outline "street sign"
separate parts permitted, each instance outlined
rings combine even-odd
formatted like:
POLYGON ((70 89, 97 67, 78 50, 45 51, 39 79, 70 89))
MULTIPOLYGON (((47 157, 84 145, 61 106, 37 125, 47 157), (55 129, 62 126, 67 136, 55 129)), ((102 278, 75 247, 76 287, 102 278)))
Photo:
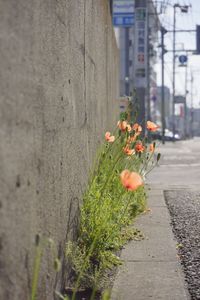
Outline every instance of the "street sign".
POLYGON ((181 64, 185 64, 186 63, 188 59, 186 55, 183 55, 179 56, 179 61, 181 64))
POLYGON ((147 9, 144 5, 145 5, 142 1, 141 4, 138 0, 137 6, 135 9, 135 15, 134 36, 134 54, 135 52, 134 59, 134 75, 135 87, 137 88, 142 87, 146 87, 147 79, 147 38, 148 40, 147 31, 148 33, 147 24, 147 9))
POLYGON ((134 11, 135 9, 134 4, 134 0, 113 0, 113 25, 116 27, 130 27, 134 25, 135 18, 134 15, 134 11))

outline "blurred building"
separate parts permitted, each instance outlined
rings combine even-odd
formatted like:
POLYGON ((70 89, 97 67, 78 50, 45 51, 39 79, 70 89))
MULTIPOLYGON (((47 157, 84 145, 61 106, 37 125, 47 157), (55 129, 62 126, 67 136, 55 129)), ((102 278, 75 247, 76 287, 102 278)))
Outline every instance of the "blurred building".
MULTIPOLYGON (((165 127, 171 130, 172 130, 172 118, 173 102, 172 95, 169 88, 166 86, 164 86, 165 107, 165 127)), ((160 125, 161 125, 161 121, 162 103, 162 87, 160 86, 157 87, 156 95, 155 99, 153 99, 154 104, 153 107, 153 120, 160 125)))
POLYGON ((191 123, 191 127, 192 135, 195 136, 200 136, 200 108, 195 108, 197 109, 192 109, 191 113, 191 117, 192 117, 190 121, 191 123))
POLYGON ((158 39, 158 33, 160 25, 156 9, 152 0, 147 1, 141 0, 135 0, 134 24, 129 27, 122 27, 115 28, 119 50, 120 50, 120 96, 128 95, 127 96, 135 94, 135 89, 139 99, 138 101, 140 108, 140 119, 144 120, 145 116, 153 115, 155 111, 155 107, 154 107, 157 95, 157 85, 156 83, 157 79, 154 67, 156 63, 158 39))
POLYGON ((134 87, 134 82, 133 78, 134 70, 134 26, 130 27, 115 28, 115 31, 118 47, 120 51, 120 96, 125 96, 123 95, 130 96, 131 93, 132 94, 134 87))

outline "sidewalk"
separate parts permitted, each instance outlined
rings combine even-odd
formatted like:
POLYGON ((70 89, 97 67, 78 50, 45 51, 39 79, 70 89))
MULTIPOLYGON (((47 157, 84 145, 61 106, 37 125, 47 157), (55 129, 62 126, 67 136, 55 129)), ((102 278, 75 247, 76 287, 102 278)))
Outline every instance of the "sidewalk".
POLYGON ((121 257, 124 261, 124 265, 119 269, 114 283, 111 300, 144 300, 151 299, 156 300, 160 299, 165 300, 183 300, 190 299, 185 283, 183 274, 177 253, 176 248, 177 243, 172 232, 169 213, 165 203, 163 191, 168 190, 189 188, 190 189, 199 189, 198 183, 200 176, 200 160, 197 149, 200 149, 200 141, 199 140, 192 146, 196 149, 191 149, 190 142, 181 142, 173 144, 167 144, 161 151, 164 157, 161 162, 161 166, 154 171, 150 177, 148 182, 151 189, 148 193, 148 206, 153 211, 138 217, 134 225, 144 233, 145 239, 141 241, 133 241, 126 245, 122 252, 121 257))

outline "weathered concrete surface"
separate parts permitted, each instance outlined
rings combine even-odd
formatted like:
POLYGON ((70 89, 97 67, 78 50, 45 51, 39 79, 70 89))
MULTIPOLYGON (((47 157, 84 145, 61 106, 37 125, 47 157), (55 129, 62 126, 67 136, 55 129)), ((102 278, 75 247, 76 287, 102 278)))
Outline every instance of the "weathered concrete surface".
MULTIPOLYGON (((0 58, 1 62, 0 81, 0 203, 0 300, 28 299, 31 282, 35 234, 39 233, 54 240, 62 258, 66 239, 73 235, 78 212, 78 206, 87 181, 87 176, 97 145, 104 131, 112 128, 117 117, 118 75, 118 53, 112 28, 108 0, 38 0, 34 1, 28 0, 0 0, 0 58)), ((52 255, 44 253, 38 299, 53 299, 53 291, 64 281, 65 275, 55 277, 52 266, 52 255)))

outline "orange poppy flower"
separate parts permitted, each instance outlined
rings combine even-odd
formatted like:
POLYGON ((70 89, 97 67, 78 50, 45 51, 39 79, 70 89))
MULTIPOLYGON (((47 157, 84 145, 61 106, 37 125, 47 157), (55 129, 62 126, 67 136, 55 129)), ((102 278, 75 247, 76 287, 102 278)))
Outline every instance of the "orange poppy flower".
POLYGON ((129 144, 135 141, 138 135, 136 134, 133 136, 129 136, 127 140, 127 144, 129 144))
POLYGON ((132 129, 130 125, 128 123, 127 127, 126 127, 128 132, 131 132, 132 129))
POLYGON ((138 142, 135 146, 135 151, 138 152, 142 152, 140 153, 144 152, 145 148, 141 142, 138 142))
POLYGON ((147 121, 147 128, 148 130, 153 132, 157 130, 159 127, 159 126, 154 123, 150 121, 147 121))
POLYGON ((134 149, 130 149, 128 145, 123 148, 124 153, 128 155, 132 155, 135 154, 135 150, 134 149))
POLYGON ((110 135, 112 134, 110 132, 106 132, 105 137, 106 141, 110 142, 111 143, 115 141, 115 137, 110 135))
POLYGON ((149 150, 150 152, 154 152, 155 148, 153 142, 151 145, 150 143, 149 150))
POLYGON ((142 131, 142 127, 137 123, 135 123, 132 128, 133 128, 134 131, 138 133, 141 133, 142 131))
POLYGON ((138 173, 132 172, 131 172, 128 170, 124 170, 120 175, 121 182, 124 187, 128 190, 133 191, 137 189, 138 187, 143 185, 143 181, 141 177, 138 173))
POLYGON ((120 130, 122 131, 126 131, 126 130, 128 123, 125 121, 118 121, 117 125, 120 130))

